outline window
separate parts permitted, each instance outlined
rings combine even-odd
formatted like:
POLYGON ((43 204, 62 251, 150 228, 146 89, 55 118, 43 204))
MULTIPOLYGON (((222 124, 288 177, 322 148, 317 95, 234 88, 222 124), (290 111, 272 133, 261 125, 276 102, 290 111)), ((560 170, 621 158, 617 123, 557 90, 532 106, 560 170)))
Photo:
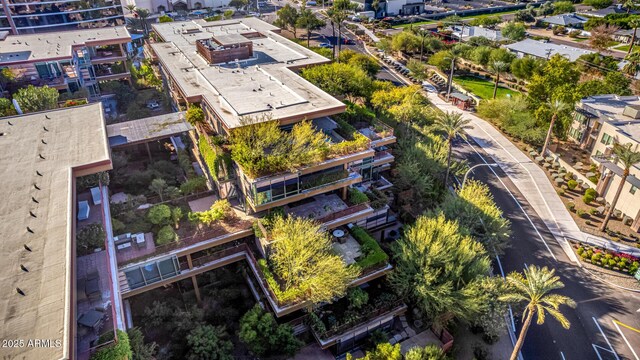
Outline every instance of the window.
POLYGON ((579 141, 582 137, 582 132, 578 129, 574 128, 570 128, 569 132, 569 136, 574 139, 579 141))
POLYGON ((638 189, 638 188, 632 185, 629 191, 631 194, 635 194, 637 189, 638 189))
POLYGON ((604 154, 599 150, 597 150, 595 156, 600 156, 604 154))
POLYGON ((605 133, 602 137, 601 139, 601 143, 606 145, 610 145, 613 143, 614 139, 613 137, 605 133))

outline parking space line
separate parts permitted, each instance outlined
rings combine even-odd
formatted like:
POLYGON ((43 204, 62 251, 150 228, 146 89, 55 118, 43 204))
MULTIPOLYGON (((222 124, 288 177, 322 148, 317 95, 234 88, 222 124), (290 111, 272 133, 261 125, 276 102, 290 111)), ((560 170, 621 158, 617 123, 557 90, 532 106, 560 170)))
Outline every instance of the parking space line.
POLYGON ((607 337, 603 331, 596 318, 594 317, 592 317, 592 318, 598 329, 604 338, 606 342, 614 356, 616 360, 619 360, 619 358, 617 354, 609 341, 607 337))
POLYGON ((613 320, 613 322, 617 324, 635 332, 640 333, 640 330, 623 323, 617 320, 613 320))
POLYGON ((617 321, 616 320, 612 320, 612 322, 614 325, 616 329, 622 337, 624 341, 631 351, 636 360, 640 360, 640 359, 631 345, 624 334, 623 333, 618 325, 617 321))

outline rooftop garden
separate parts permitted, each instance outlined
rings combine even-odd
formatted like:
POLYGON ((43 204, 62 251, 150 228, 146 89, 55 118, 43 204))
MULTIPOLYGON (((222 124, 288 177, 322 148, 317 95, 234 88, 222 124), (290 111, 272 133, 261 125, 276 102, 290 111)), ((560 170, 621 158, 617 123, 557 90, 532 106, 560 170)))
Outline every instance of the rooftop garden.
POLYGON ((250 124, 233 130, 229 139, 232 159, 237 162, 244 172, 249 176, 254 178, 284 171, 292 171, 333 158, 367 149, 370 141, 367 137, 359 133, 353 133, 353 138, 339 143, 331 143, 329 139, 325 134, 313 127, 311 121, 305 121, 295 124, 290 132, 280 129, 278 121, 266 121, 250 124))
POLYGON ((346 296, 332 304, 326 305, 309 314, 309 321, 312 329, 317 336, 322 339, 327 339, 335 335, 338 335, 356 326, 361 325, 366 321, 389 312, 395 308, 403 305, 401 299, 390 289, 382 283, 378 283, 364 289, 357 287, 349 289, 346 296))
POLYGON ((381 122, 376 119, 376 114, 371 110, 364 106, 345 101, 347 108, 345 112, 333 117, 338 125, 336 132, 345 139, 351 140, 356 133, 362 134, 366 136, 371 140, 376 140, 390 136, 394 133, 392 128, 381 122))
POLYGON ((258 263, 268 287, 281 305, 287 305, 307 301, 314 303, 329 302, 344 295, 349 284, 359 276, 360 268, 352 266, 347 266, 341 257, 333 253, 329 235, 320 229, 320 224, 308 219, 289 217, 275 216, 272 224, 270 233, 272 240, 269 254, 267 259, 260 259, 258 263))

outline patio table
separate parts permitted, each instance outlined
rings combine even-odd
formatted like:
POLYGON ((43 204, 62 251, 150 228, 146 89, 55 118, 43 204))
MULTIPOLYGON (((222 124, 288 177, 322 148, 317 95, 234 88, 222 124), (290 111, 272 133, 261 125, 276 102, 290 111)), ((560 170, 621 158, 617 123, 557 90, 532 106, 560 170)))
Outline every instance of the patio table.
POLYGON ((344 231, 340 229, 337 229, 333 231, 332 234, 334 237, 339 238, 343 237, 345 235, 344 231))
POLYGON ((89 310, 88 312, 83 314, 78 320, 78 324, 94 329, 99 325, 104 315, 104 313, 94 310, 89 310))

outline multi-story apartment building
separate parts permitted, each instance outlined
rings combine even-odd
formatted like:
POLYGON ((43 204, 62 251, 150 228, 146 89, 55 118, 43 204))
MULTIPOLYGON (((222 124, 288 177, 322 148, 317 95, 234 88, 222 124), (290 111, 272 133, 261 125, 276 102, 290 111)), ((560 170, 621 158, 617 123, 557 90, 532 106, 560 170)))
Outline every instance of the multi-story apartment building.
MULTIPOLYGON (((232 203, 237 220, 231 225, 217 227, 167 245, 142 246, 139 250, 117 246, 130 239, 118 240, 109 235, 112 246, 118 247, 118 273, 120 293, 125 302, 139 294, 182 280, 191 280, 196 298, 200 299, 197 275, 239 261, 244 261, 255 282, 253 287, 262 291, 267 304, 277 317, 289 317, 309 305, 306 301, 283 302, 276 296, 258 260, 267 257, 270 245, 269 230, 261 226, 260 217, 277 207, 286 214, 312 218, 342 241, 336 248, 348 264, 357 264, 365 256, 358 251, 360 244, 348 233, 354 225, 364 228, 380 227, 392 220, 386 204, 350 203, 347 194, 351 187, 380 190, 391 185, 382 175, 394 159, 387 146, 395 142, 392 129, 378 122, 355 127, 361 141, 358 146, 353 146, 339 134, 339 125, 330 117, 344 112, 345 105, 299 76, 295 71, 304 67, 329 62, 325 58, 280 36, 279 29, 256 18, 246 19, 212 22, 198 21, 155 24, 153 28, 159 40, 151 48, 176 107, 201 106, 206 118, 190 134, 199 163, 219 197, 228 199, 232 203), (201 152, 211 136, 224 138, 239 128, 266 121, 277 121, 281 131, 285 132, 304 120, 312 121, 315 131, 322 131, 333 146, 341 146, 341 152, 287 171, 264 171, 255 177, 241 164, 230 160, 230 166, 219 173, 201 152), (261 231, 257 232, 251 224, 257 224, 261 231), (341 252, 341 247, 351 249, 341 252)), ((362 330, 342 329, 315 335, 323 347, 337 346, 337 353, 345 350, 344 344, 351 344, 358 333, 359 339, 379 326, 388 326, 395 316, 407 309, 400 300, 380 307, 375 314, 363 314, 362 330)), ((393 268, 385 258, 362 267, 361 275, 350 285, 359 286, 383 277, 393 268)))
POLYGON ((0 31, 8 31, 14 34, 24 34, 73 30, 77 29, 100 28, 126 25, 120 0, 104 0, 94 1, 78 0, 68 1, 64 0, 58 1, 0 0, 0 31))
POLYGON ((131 76, 126 62, 127 56, 125 45, 131 41, 131 37, 125 26, 37 34, 17 35, 0 35, 0 68, 8 68, 14 73, 16 86, 24 86, 30 84, 40 86, 47 85, 63 92, 67 91, 74 92, 82 88, 86 88, 91 98, 100 94, 98 83, 102 81, 117 80, 129 80, 131 76))
MULTIPOLYGON (((611 202, 620 183, 623 168, 612 157, 614 144, 630 144, 636 151, 640 149, 640 97, 636 96, 600 95, 582 99, 575 109, 573 120, 568 132, 569 137, 579 144, 581 148, 590 152, 592 160, 602 168, 602 174, 595 189, 607 202, 611 202)), ((631 227, 634 231, 640 230, 640 192, 637 191, 640 186, 640 169, 636 164, 631 169, 616 206, 623 214, 633 220, 631 227)))
POLYGON ((4 358, 37 359, 75 359, 77 309, 76 264, 76 178, 111 169, 111 154, 108 146, 102 106, 98 103, 75 107, 4 118, 0 122, 0 133, 6 142, 0 162, 3 168, 0 213, 3 223, 0 232, 3 242, 0 252, 3 265, 0 280, 4 290, 0 296, 0 317, 2 321, 0 335, 6 342, 1 351, 4 358))
POLYGON ((128 2, 139 8, 143 8, 149 10, 153 13, 157 13, 179 11, 199 10, 205 8, 221 8, 229 6, 230 0, 129 0, 128 2))

